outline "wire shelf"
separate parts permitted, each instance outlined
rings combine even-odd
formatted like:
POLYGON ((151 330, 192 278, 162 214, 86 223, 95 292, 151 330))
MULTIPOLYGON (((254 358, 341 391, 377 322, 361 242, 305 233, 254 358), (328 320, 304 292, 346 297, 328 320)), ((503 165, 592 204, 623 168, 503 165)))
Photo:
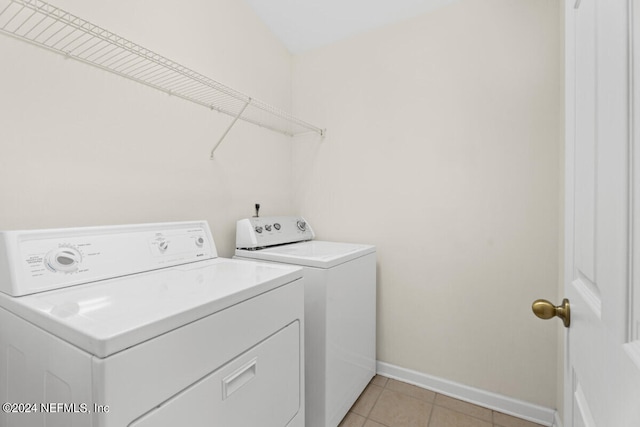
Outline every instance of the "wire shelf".
POLYGON ((248 96, 111 32, 45 2, 38 0, 0 0, 0 32, 99 68, 228 115, 235 118, 213 149, 212 154, 236 121, 241 120, 290 136, 310 132, 324 136, 325 130, 297 118, 286 112, 248 96))

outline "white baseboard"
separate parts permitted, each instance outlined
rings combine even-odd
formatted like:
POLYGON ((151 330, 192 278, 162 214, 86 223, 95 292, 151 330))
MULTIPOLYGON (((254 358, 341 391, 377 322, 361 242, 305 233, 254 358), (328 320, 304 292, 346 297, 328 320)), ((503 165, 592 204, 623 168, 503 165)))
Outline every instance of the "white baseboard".
POLYGON ((562 426, 555 410, 530 403, 487 391, 475 388, 415 371, 378 361, 377 366, 377 374, 402 381, 471 403, 549 427, 558 427, 562 426))

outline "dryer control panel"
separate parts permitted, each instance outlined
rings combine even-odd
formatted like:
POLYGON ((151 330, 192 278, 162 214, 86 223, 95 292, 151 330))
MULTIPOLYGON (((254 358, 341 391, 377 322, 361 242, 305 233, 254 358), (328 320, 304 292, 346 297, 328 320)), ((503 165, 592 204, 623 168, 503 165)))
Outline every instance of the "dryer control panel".
POLYGON ((297 216, 273 216, 269 217, 255 217, 239 220, 236 227, 236 249, 257 249, 265 247, 302 241, 311 240, 315 237, 313 230, 303 217, 297 216))
POLYGON ((43 230, 11 231, 0 232, 0 291, 13 296, 19 296, 116 277, 213 258, 218 255, 207 222, 200 221, 169 223, 43 230))

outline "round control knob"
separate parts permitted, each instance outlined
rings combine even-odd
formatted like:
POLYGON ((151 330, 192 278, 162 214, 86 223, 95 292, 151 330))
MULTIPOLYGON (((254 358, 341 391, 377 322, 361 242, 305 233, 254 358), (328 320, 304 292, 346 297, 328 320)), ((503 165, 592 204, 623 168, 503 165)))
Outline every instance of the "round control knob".
POLYGON ((281 225, 278 223, 274 223, 273 227, 277 230, 280 230, 281 229, 281 225))
POLYGON ((298 220, 297 222, 297 226, 299 230, 304 231, 306 231, 306 222, 302 220, 298 220))
POLYGON ((45 257, 45 265, 50 271, 57 272, 72 273, 77 271, 82 260, 82 256, 79 250, 74 247, 65 245, 49 252, 45 257))
POLYGON ((264 227, 266 231, 270 231, 272 230, 272 226, 268 224, 264 226, 264 227))
POLYGON ((261 226, 257 226, 256 225, 255 230, 257 233, 262 233, 263 229, 261 226))
POLYGON ((201 247, 204 245, 204 238, 202 236, 198 236, 195 240, 195 242, 196 246, 201 247))
POLYGON ((164 252, 168 249, 169 243, 166 239, 158 239, 157 242, 158 247, 160 251, 160 252, 164 252))

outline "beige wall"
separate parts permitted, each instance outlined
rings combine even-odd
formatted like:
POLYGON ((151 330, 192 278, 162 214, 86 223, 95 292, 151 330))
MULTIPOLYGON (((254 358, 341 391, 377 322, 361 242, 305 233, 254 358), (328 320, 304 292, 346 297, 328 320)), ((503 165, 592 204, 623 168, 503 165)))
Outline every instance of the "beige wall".
MULTIPOLYGON (((228 124, 231 118, 22 42, 2 36, 0 42, 0 229, 34 228, 202 219, 210 221, 221 255, 231 256, 235 241, 235 220, 253 214, 253 202, 262 202, 265 213, 285 214, 291 211, 291 138, 239 122, 217 151, 215 161, 209 161, 209 152, 228 124)), ((285 109, 291 108, 291 56, 243 2, 234 0, 193 0, 187 8, 172 1, 121 0, 105 2, 88 2, 81 0, 56 0, 56 5, 250 95, 285 109)))
POLYGON ((554 0, 463 0, 407 22, 371 32, 294 58, 293 82, 294 110, 298 115, 327 126, 328 132, 324 142, 301 138, 294 148, 294 204, 314 226, 320 239, 368 242, 378 246, 378 360, 553 408, 556 404, 556 365, 557 345, 555 325, 541 323, 530 312, 531 301, 541 297, 554 298, 557 294, 559 270, 559 207, 561 119, 561 29, 558 3, 554 0))

